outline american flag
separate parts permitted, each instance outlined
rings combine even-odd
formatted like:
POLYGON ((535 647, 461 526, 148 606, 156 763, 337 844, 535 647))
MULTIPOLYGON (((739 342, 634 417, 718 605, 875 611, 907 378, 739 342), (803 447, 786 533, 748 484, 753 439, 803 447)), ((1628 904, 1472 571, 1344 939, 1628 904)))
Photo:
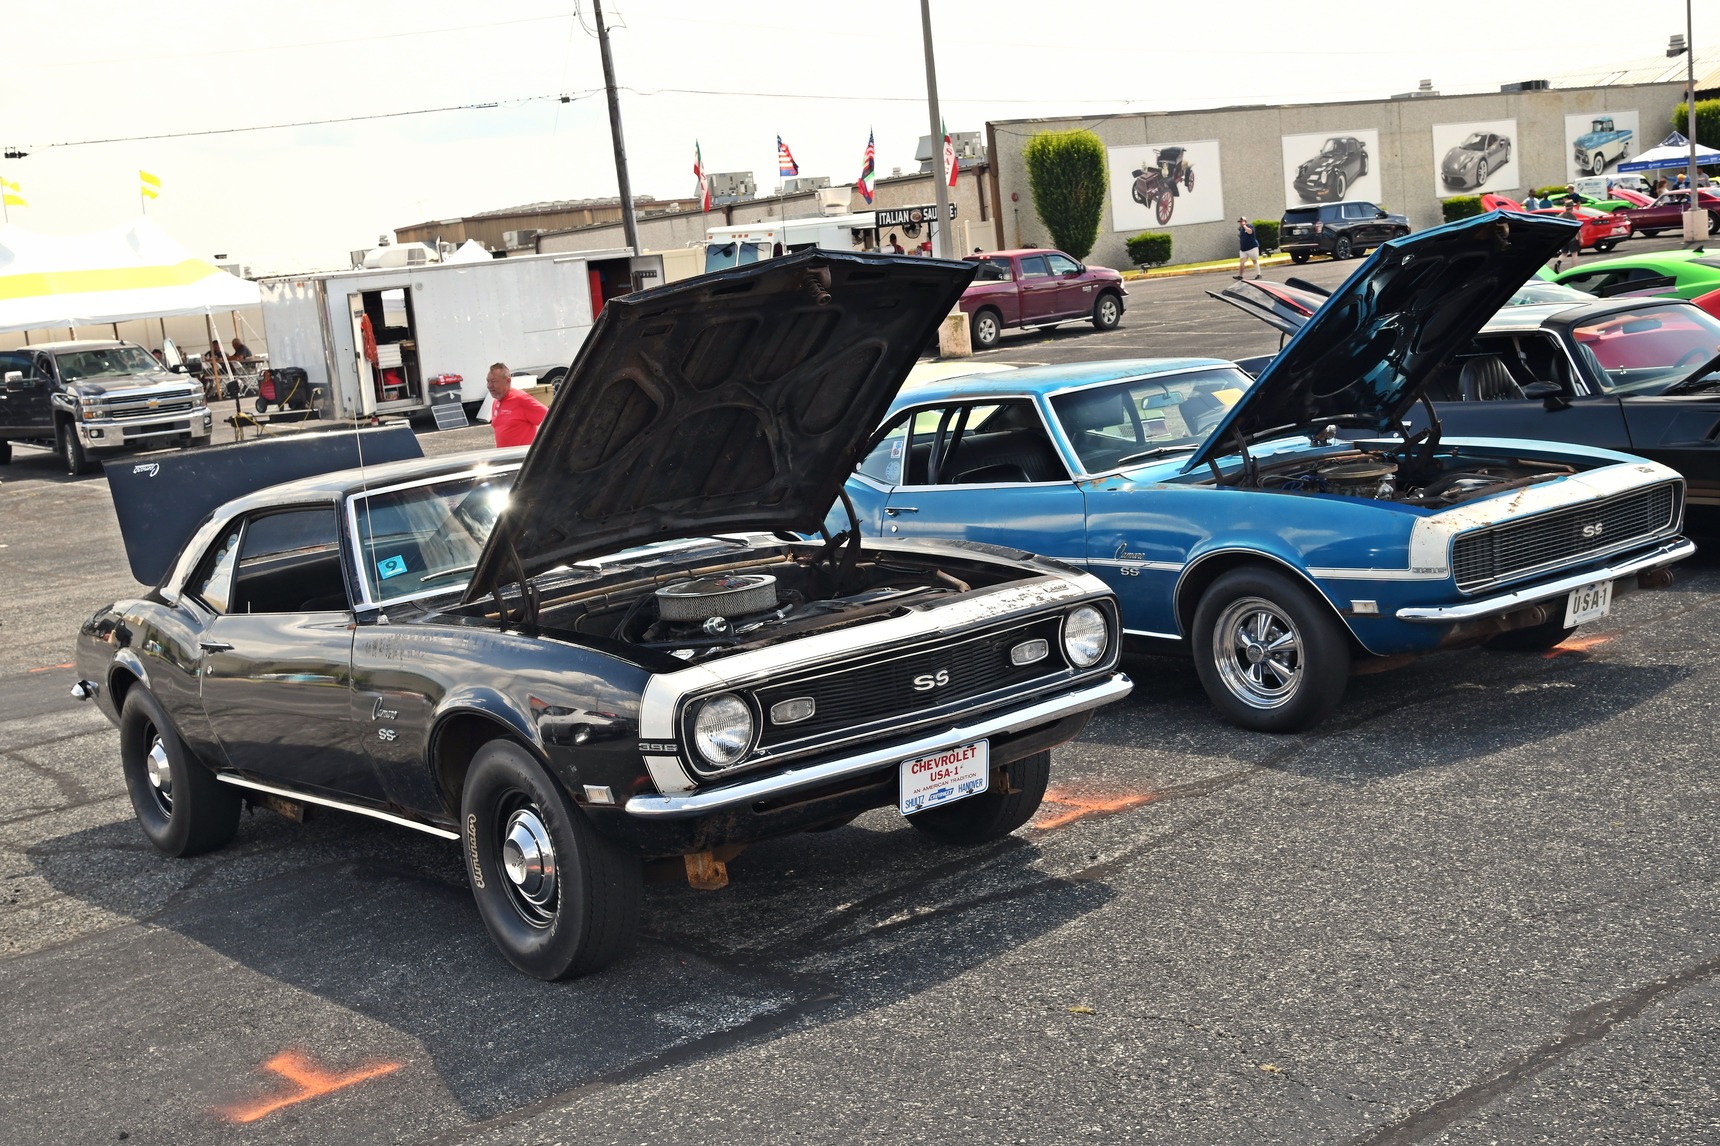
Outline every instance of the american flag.
POLYGON ((779 176, 798 176, 798 166, 791 152, 779 134, 777 140, 779 171, 779 176))
POLYGON ((708 212, 712 205, 708 179, 702 164, 702 157, 698 142, 695 140, 695 160, 693 171, 698 181, 697 193, 702 201, 702 210, 708 212))
POLYGON ((869 138, 865 153, 862 171, 856 185, 867 203, 872 203, 874 198, 875 176, 875 132, 869 131, 869 138))

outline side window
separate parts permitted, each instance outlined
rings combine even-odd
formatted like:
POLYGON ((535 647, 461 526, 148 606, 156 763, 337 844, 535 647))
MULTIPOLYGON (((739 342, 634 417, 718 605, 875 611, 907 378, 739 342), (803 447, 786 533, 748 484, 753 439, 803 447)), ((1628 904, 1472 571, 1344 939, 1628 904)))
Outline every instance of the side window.
POLYGON ((1045 256, 1027 256, 1021 258, 1020 263, 1022 279, 1028 279, 1043 277, 1049 277, 1051 273, 1045 256))
POLYGON ((1047 256, 1051 272, 1056 275, 1079 273, 1080 267, 1074 260, 1058 254, 1051 254, 1047 256))
POLYGON ((30 357, 26 352, 12 351, 0 351, 0 381, 8 373, 17 372, 27 379, 32 373, 32 366, 30 357))
POLYGON ((1347 203, 1342 205, 1344 217, 1348 219, 1365 219, 1371 217, 1372 212, 1367 204, 1359 203, 1347 203))
POLYGON ((904 480, 909 422, 914 414, 906 414, 899 417, 856 468, 858 473, 884 485, 893 485, 907 484, 904 480))
POLYGON ((230 528, 214 548, 194 582, 196 594, 217 611, 234 614, 287 613, 345 610, 348 606, 337 532, 338 520, 333 506, 321 506, 255 515, 245 521, 242 528, 230 528))
POLYGON ((1024 399, 976 405, 946 412, 929 444, 929 481, 942 485, 1012 484, 1068 481, 1068 472, 1051 444, 1041 420, 1030 401, 1024 399))

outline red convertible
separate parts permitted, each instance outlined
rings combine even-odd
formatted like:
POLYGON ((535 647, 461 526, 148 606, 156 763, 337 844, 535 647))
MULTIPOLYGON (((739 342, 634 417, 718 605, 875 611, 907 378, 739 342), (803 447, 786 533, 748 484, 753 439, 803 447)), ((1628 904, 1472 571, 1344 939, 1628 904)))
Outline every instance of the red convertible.
MULTIPOLYGON (((1688 207, 1688 191, 1666 191, 1649 206, 1624 208, 1615 213, 1630 218, 1636 233, 1651 236, 1670 230, 1682 230, 1682 214, 1688 207)), ((1707 190, 1699 190, 1698 206, 1707 213, 1707 235, 1720 235, 1720 197, 1707 190)))
POLYGON ((960 309, 969 316, 972 345, 978 350, 993 348, 1006 327, 1049 327, 1065 321, 1089 319, 1101 332, 1115 328, 1120 321, 1126 293, 1120 272, 1107 268, 1086 266, 1060 251, 1044 249, 994 251, 967 257, 980 265, 979 273, 960 298, 960 309))

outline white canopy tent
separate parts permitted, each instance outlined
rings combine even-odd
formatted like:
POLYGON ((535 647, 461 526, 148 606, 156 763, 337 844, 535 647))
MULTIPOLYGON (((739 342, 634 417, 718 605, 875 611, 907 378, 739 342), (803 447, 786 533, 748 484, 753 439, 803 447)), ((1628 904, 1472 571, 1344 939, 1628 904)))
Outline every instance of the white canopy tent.
MULTIPOLYGON (((1635 158, 1619 164, 1616 170, 1621 173, 1668 169, 1682 169, 1688 166, 1690 158, 1690 144, 1686 137, 1675 131, 1661 144, 1642 153, 1635 158)), ((1720 151, 1698 144, 1695 149, 1696 161, 1698 167, 1720 164, 1720 151)))
POLYGON ((260 287, 195 257, 144 216, 110 231, 68 236, 42 235, 12 224, 0 227, 0 333, 112 323, 135 319, 224 312, 260 304, 260 287))

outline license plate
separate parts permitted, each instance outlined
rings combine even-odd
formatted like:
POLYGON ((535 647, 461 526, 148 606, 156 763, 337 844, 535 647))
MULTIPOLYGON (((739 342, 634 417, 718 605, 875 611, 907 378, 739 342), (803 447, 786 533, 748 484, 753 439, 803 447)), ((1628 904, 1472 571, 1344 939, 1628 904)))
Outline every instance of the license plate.
POLYGON ((905 816, 986 791, 989 784, 989 744, 985 739, 922 757, 904 761, 900 765, 900 811, 905 816))
POLYGON ((1587 584, 1573 590, 1569 594, 1564 623, 1565 627, 1573 627, 1603 618, 1609 614, 1613 583, 1609 580, 1587 584))

